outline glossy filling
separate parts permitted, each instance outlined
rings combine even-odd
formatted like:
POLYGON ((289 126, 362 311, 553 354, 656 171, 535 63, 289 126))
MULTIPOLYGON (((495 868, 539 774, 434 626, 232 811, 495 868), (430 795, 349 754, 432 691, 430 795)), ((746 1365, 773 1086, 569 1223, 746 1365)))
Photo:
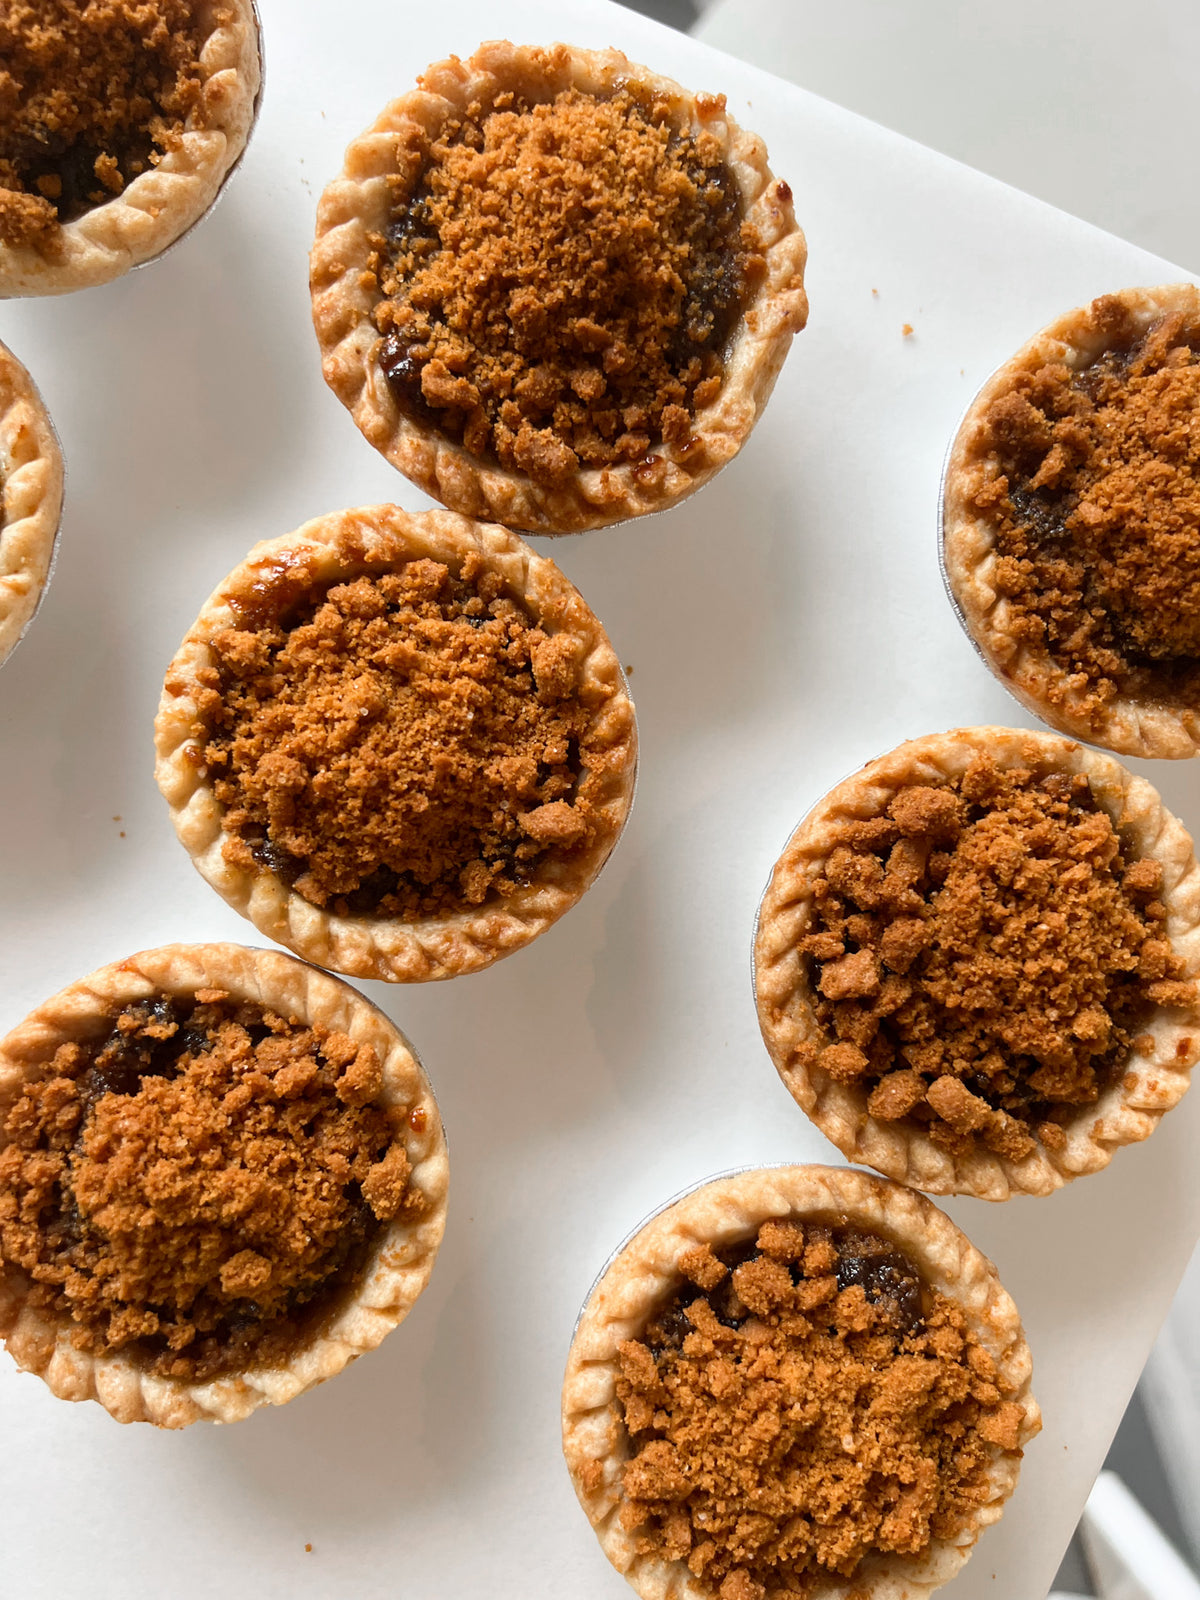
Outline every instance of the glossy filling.
POLYGON ((810 931, 798 944, 808 969, 816 1015, 830 1042, 805 1044, 798 1052, 805 1065, 869 1092, 868 1109, 877 1119, 913 1121, 955 1156, 981 1148, 1019 1162, 1041 1143, 1053 1151, 1066 1147, 1065 1126, 1120 1074, 1131 1051, 1153 1044, 1142 1032, 1155 1006, 1191 1004, 1195 992, 1167 938, 1161 864, 1131 852, 1095 800, 1086 777, 1001 768, 982 756, 955 782, 902 788, 879 817, 843 823, 815 886, 810 931))
POLYGON ((359 1281, 372 1244, 387 1223, 423 1210, 400 1134, 408 1107, 383 1108, 381 1063, 372 1047, 319 1027, 308 1027, 219 990, 198 990, 194 997, 161 997, 124 1006, 101 1041, 61 1044, 42 1077, 26 1084, 5 1117, 0 1155, 0 1271, 28 1284, 28 1304, 50 1316, 69 1318, 75 1346, 102 1356, 122 1351, 154 1374, 198 1382, 251 1366, 281 1364, 313 1335, 359 1281))
POLYGON ((582 468, 641 462, 664 444, 686 454, 696 412, 715 400, 724 379, 726 345, 764 264, 715 136, 677 131, 667 105, 623 89, 607 100, 569 89, 550 103, 530 105, 509 93, 448 123, 428 146, 420 183, 400 202, 380 251, 379 361, 400 411, 483 457, 553 488, 582 468))
POLYGON ((264 865, 305 898, 340 915, 416 919, 442 915, 510 897, 548 866, 577 857, 592 840, 595 822, 586 767, 601 765, 592 746, 596 696, 582 681, 582 646, 571 635, 546 633, 474 556, 457 575, 431 559, 409 562, 395 572, 361 577, 306 597, 282 619, 257 617, 213 637, 212 691, 201 708, 210 731, 202 755, 224 813, 226 860, 248 871, 264 865))
POLYGON ((202 87, 198 61, 202 41, 189 0, 40 0, 0 8, 0 60, 7 92, 0 92, 0 242, 54 252, 62 226, 120 194, 131 180, 156 166, 167 152, 177 147, 188 119, 198 113, 202 87))
POLYGON ((754 1238, 728 1248, 692 1248, 677 1262, 681 1281, 639 1338, 621 1344, 618 1392, 633 1454, 623 1470, 621 1521, 640 1553, 686 1564, 702 1592, 727 1600, 810 1594, 832 1576, 854 1577, 871 1556, 919 1556, 932 1540, 960 1538, 991 1494, 988 1472, 1000 1451, 1019 1451, 1025 1412, 955 1302, 930 1287, 900 1246, 843 1218, 798 1221, 787 1217, 763 1223, 754 1238))

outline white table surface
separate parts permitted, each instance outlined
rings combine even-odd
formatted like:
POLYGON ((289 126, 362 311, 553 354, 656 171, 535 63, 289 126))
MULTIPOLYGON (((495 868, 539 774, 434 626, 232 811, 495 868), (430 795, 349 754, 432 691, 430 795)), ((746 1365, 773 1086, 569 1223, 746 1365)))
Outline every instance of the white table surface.
MULTIPOLYGON (((801 812, 849 769, 909 736, 964 723, 1028 723, 961 636, 938 582, 934 530, 939 466, 959 413, 987 372, 1051 315, 1107 289, 1179 276, 1164 262, 604 0, 401 8, 382 0, 264 0, 268 91, 254 145, 214 216, 166 261, 69 301, 0 304, 0 335, 31 368, 58 423, 68 460, 68 504, 57 576, 34 628, 0 676, 0 890, 9 920, 0 948, 0 1029, 77 975, 138 948, 179 939, 256 937, 189 868, 151 778, 151 723, 164 667, 204 596, 250 545, 328 509, 391 498, 413 509, 425 502, 368 447, 323 384, 308 318, 305 264, 316 196, 352 136, 429 61, 493 35, 616 45, 695 88, 726 91, 734 113, 764 134, 810 238, 812 311, 761 426, 740 458, 700 497, 656 519, 552 545, 630 665, 643 742, 640 794, 622 847, 584 903, 532 947, 477 978, 415 990, 365 986, 410 1034, 438 1090, 452 1145, 450 1227, 429 1290, 380 1350, 311 1396, 228 1429, 121 1429, 94 1405, 72 1407, 0 1363, 0 1592, 32 1598, 82 1592, 98 1600, 240 1596, 619 1600, 623 1593, 576 1505, 558 1452, 559 1379, 574 1317, 595 1271, 619 1237, 670 1193, 737 1164, 839 1159, 780 1086, 757 1034, 748 978, 752 915, 772 862, 801 812)), ((1006 1516, 946 1593, 948 1600, 1039 1600, 1048 1585, 1200 1227, 1194 1160, 1200 1104, 1193 1096, 1142 1146, 1050 1200, 946 1206, 997 1265, 1025 1315, 1046 1422, 1006 1516)), ((1152 769, 1170 805, 1200 825, 1196 764, 1152 769)))

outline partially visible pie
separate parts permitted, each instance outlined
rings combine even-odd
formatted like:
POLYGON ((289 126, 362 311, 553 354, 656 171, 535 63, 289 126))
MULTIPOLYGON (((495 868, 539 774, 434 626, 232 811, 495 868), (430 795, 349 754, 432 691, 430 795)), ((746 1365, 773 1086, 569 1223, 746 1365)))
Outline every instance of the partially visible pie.
POLYGON ((181 840, 206 880, 264 933, 311 959, 356 976, 415 982, 476 971, 529 942, 573 905, 597 875, 625 824, 636 773, 636 724, 620 666, 601 625, 563 573, 508 531, 443 512, 413 514, 385 506, 332 514, 254 550, 208 600, 167 673, 157 724, 158 777, 181 840))
POLYGON ((322 195, 311 265, 313 313, 327 380, 369 441, 417 485, 455 510, 538 533, 571 533, 657 510, 693 491, 737 453, 766 402, 792 338, 806 323, 805 239, 793 219, 791 190, 770 174, 762 141, 736 127, 721 96, 692 95, 613 50, 536 49, 498 41, 434 65, 347 150, 343 174, 322 195))
POLYGON ((1150 785, 1111 758, 1054 735, 976 727, 912 740, 835 787, 800 824, 777 863, 760 909, 754 953, 759 1025, 782 1080, 803 1109, 848 1157, 933 1193, 968 1193, 999 1201, 1016 1192, 1043 1194, 1108 1164, 1116 1147, 1145 1139, 1185 1092, 1200 1049, 1200 875, 1190 838, 1150 785))
POLYGON ((225 945, 163 947, 101 969, 37 1007, 0 1045, 0 1331, 13 1358, 66 1400, 96 1399, 117 1419, 179 1428, 197 1420, 237 1421, 264 1403, 283 1404, 376 1346, 407 1314, 429 1278, 444 1228, 448 1166, 439 1114, 423 1070, 394 1024, 347 985, 283 953, 225 945))
POLYGON ((0 296, 56 294, 103 283, 160 254, 204 215, 247 143, 260 85, 258 24, 252 0, 18 0, 0 10, 0 51, 6 91, 0 96, 0 296))
POLYGON ((33 617, 48 581, 61 515, 63 492, 63 463, 55 429, 27 371, 5 347, 0 344, 0 664, 8 657, 33 617))
POLYGON ((963 622, 992 669, 1025 705, 1061 731, 1131 756, 1186 758, 1200 752, 1200 289, 1187 283, 1106 295, 1055 320, 999 369, 972 404, 954 441, 945 478, 943 513, 944 564, 949 588, 963 622))
POLYGON ((563 1388, 563 1445, 574 1488, 608 1558, 645 1600, 921 1600, 954 1576, 1015 1488, 1023 1446, 1040 1430, 1040 1412, 1030 1393, 1031 1360, 1018 1313, 990 1264, 940 1210, 915 1192, 853 1170, 798 1166, 749 1171, 707 1183, 655 1216, 617 1255, 588 1299, 571 1344, 563 1388))

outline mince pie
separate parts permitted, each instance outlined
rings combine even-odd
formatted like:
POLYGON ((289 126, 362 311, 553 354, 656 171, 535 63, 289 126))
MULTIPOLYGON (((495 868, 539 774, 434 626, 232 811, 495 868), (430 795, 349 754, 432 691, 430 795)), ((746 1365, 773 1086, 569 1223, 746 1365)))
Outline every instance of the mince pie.
POLYGON ((439 1115, 426 1077, 396 1026, 347 985, 285 954, 226 945, 164 947, 99 970, 38 1007, 0 1045, 0 1331, 13 1358, 66 1400, 96 1399, 118 1420, 181 1427, 197 1420, 237 1421, 264 1403, 283 1403, 332 1375, 383 1339, 407 1314, 428 1280, 444 1227, 448 1166, 439 1115))
POLYGON ((1181 284, 1104 296, 1050 324, 996 373, 969 409, 952 448, 943 492, 944 562, 949 588, 963 622, 992 669, 1025 705, 1063 732, 1132 756, 1189 757, 1200 751, 1200 288, 1181 284))
POLYGON ((805 241, 794 219, 789 186, 771 176, 762 142, 731 122, 722 96, 692 95, 612 50, 534 49, 499 41, 483 45, 471 59, 437 62, 347 150, 343 173, 322 195, 311 265, 314 319, 327 380, 369 441, 418 486, 454 510, 538 533, 572 533, 662 508, 691 493, 737 453, 765 403, 793 337, 806 321, 805 241))
POLYGON ((755 949, 755 979, 760 1025, 773 1060, 796 1101, 847 1156, 931 1192, 1005 1199, 1013 1192, 1043 1194, 1107 1164, 1115 1147, 1144 1139, 1186 1090, 1200 1047, 1200 875, 1190 838, 1150 785, 1112 759, 1059 737, 999 728, 975 728, 913 740, 831 790, 795 831, 775 869, 761 906, 755 949))
POLYGON ((203 216, 247 144, 260 83, 258 24, 252 0, 21 0, 0 10, 0 51, 6 92, 0 96, 0 296, 60 293, 103 283, 162 252, 203 216))
POLYGON ((440 511, 414 515, 386 506, 326 515, 288 537, 258 546, 207 602, 167 673, 157 724, 158 778, 182 841, 207 880, 264 933, 320 964, 358 976, 410 982, 474 972, 527 943, 572 906, 596 876, 621 832, 631 800, 636 767, 636 726, 619 663, 599 622, 556 566, 507 531, 440 511))
POLYGON ((48 414, 25 368, 0 344, 0 664, 8 657, 36 612, 49 578, 59 526, 63 495, 63 463, 57 437, 48 414))
POLYGON ((899 1600, 919 1600, 951 1579, 1016 1486, 1023 1446, 1040 1430, 1040 1412, 1029 1391, 1031 1363, 1019 1316, 990 1264, 941 1211, 915 1192, 858 1171, 801 1166, 743 1172, 701 1186, 651 1220, 616 1257, 589 1298, 571 1344, 563 1392, 564 1449, 576 1491, 607 1556, 644 1600, 899 1600))

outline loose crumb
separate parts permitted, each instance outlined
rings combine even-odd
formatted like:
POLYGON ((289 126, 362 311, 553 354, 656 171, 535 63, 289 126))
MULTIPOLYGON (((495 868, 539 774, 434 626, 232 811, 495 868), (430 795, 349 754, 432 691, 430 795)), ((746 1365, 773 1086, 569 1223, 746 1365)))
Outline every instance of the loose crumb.
POLYGON ((911 337, 915 331, 911 324, 906 322, 902 326, 902 336, 906 338, 911 337))
POLYGON ((1034 1152, 1038 1142, 1053 1150, 1065 1146, 1064 1124, 1119 1074, 1155 1005, 1192 1003, 1194 992, 1166 935, 1161 866, 1153 859, 1129 859, 1106 813, 1095 803, 1087 778, 1004 769, 981 756, 960 781, 901 789, 882 815, 844 824, 814 886, 812 928, 798 946, 810 969, 815 1013, 831 1042, 800 1047, 805 1064, 868 1091, 868 1112, 884 1121, 914 1120, 939 1144, 959 1155, 981 1146, 1017 1162, 1034 1152))
POLYGON ((1090 307, 1091 325, 1108 336, 1109 348, 1082 372, 1054 363, 1015 376, 993 402, 983 422, 1001 473, 974 501, 996 530, 996 590, 1007 598, 1010 630, 1016 642, 1048 653, 1068 677, 1046 687, 1050 702, 1099 718, 1117 696, 1200 708, 1200 329, 1176 312, 1141 333, 1117 298, 1104 296, 1090 307))
POLYGON ((583 468, 638 462, 662 444, 687 452, 695 414, 713 401, 723 385, 725 344, 765 264, 715 135, 679 133, 670 121, 670 108, 622 89, 607 101, 570 89, 550 103, 530 105, 509 93, 450 122, 430 144, 417 192, 398 196, 394 224, 378 244, 380 363, 400 407, 468 449, 553 488, 583 468))
POLYGON ((634 1451, 624 1470, 621 1522, 638 1552, 685 1563, 702 1591, 721 1600, 763 1600, 768 1595, 809 1596, 835 1576, 852 1579, 872 1555, 920 1555, 933 1539, 955 1540, 967 1530, 990 1495, 987 1476, 999 1452, 1020 1453, 1025 1411, 954 1301, 929 1289, 904 1253, 878 1236, 853 1228, 787 1220, 766 1222, 753 1242, 715 1251, 699 1246, 678 1263, 683 1285, 639 1338, 620 1345, 617 1391, 634 1451))
POLYGON ((0 243, 54 252, 61 225, 120 194, 134 177, 155 167, 165 153, 177 147, 187 122, 199 109, 202 84, 198 66, 201 38, 189 0, 12 0, 0 15, 0 243))
POLYGON ((102 1354, 126 1350, 151 1373, 200 1382, 247 1363, 284 1361, 335 1288, 352 1282, 379 1227, 396 1216, 419 1214, 424 1198, 409 1183, 408 1159, 399 1134, 407 1108, 395 1114, 376 1103, 383 1077, 373 1048, 321 1027, 310 1028, 218 990, 200 990, 192 1000, 162 996, 121 1009, 105 1041, 61 1044, 43 1077, 26 1083, 3 1124, 8 1141, 0 1153, 0 1268, 33 1279, 29 1302, 38 1310, 70 1317, 76 1347, 102 1354))
POLYGON ((457 578, 433 560, 410 561, 397 572, 356 579, 315 595, 283 624, 275 619, 218 633, 211 642, 217 661, 200 708, 208 733, 203 755, 225 818, 225 858, 246 871, 265 865, 312 903, 340 914, 418 919, 511 896, 543 862, 587 847, 595 821, 581 774, 593 756, 592 704, 578 683, 582 646, 569 634, 546 634, 502 588, 501 580, 473 557, 457 578))

